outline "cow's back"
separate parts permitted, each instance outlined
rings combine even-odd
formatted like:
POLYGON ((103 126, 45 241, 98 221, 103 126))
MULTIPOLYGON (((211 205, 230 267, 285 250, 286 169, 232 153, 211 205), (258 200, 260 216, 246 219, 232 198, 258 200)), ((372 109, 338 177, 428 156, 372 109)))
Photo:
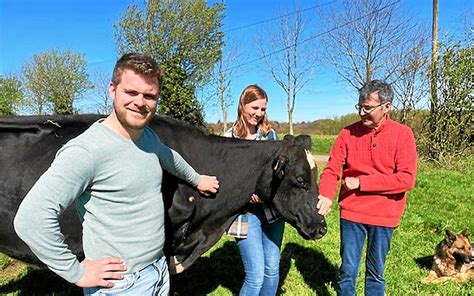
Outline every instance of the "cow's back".
MULTIPOLYGON (((100 116, 92 115, 79 117, 73 116, 16 116, 0 117, 0 145, 1 149, 0 158, 0 216, 3 220, 0 224, 0 252, 6 253, 15 258, 31 263, 39 263, 38 259, 33 255, 29 249, 19 238, 13 230, 13 219, 22 200, 40 176, 50 165, 56 153, 66 142, 80 134, 89 127, 91 123, 100 118, 100 116)), ((81 253, 81 228, 73 207, 70 207, 63 215, 61 226, 66 237, 66 241, 75 253, 81 253)))

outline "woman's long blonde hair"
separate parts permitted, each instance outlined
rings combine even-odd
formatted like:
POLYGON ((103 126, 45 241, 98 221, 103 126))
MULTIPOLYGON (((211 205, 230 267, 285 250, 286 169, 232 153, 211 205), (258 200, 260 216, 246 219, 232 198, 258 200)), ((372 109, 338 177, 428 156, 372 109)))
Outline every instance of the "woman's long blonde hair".
MULTIPOLYGON (((236 122, 234 126, 233 131, 234 135, 240 138, 245 138, 247 135, 247 130, 243 113, 244 106, 249 103, 261 99, 265 99, 268 103, 268 97, 266 93, 262 88, 255 84, 246 87, 242 92, 240 96, 238 108, 238 113, 236 122)), ((261 120, 257 125, 257 128, 259 128, 265 137, 271 129, 271 124, 268 119, 266 112, 264 116, 261 120)))

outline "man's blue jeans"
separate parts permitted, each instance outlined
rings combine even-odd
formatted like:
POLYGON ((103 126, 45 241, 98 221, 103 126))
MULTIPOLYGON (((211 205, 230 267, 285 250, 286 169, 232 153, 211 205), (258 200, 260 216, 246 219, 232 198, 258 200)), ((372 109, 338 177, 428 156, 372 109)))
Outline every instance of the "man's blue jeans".
POLYGON ((254 213, 248 213, 248 236, 244 239, 237 239, 237 243, 240 251, 245 273, 245 279, 239 295, 268 295, 275 296, 278 289, 279 275, 280 250, 284 228, 284 221, 281 219, 272 223, 270 225, 259 211, 254 213))
POLYGON ((338 284, 336 288, 338 295, 355 295, 355 286, 359 268, 364 242, 367 236, 366 264, 365 287, 365 295, 375 296, 384 295, 385 282, 383 277, 385 261, 390 248, 390 244, 394 228, 356 223, 342 219, 340 221, 340 230, 341 242, 340 253, 342 261, 338 279, 338 284))
POLYGON ((169 294, 170 285, 168 268, 165 255, 163 255, 158 260, 139 271, 125 275, 125 279, 114 281, 114 287, 110 288, 97 287, 89 288, 84 288, 84 296, 90 296, 115 295, 126 296, 134 296, 138 295, 149 296, 155 295, 166 296, 169 294))

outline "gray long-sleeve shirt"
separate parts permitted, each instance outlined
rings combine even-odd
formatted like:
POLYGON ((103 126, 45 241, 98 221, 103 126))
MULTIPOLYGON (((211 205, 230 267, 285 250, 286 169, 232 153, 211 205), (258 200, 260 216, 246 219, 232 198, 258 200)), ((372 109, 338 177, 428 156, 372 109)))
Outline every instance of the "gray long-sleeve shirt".
POLYGON ((128 274, 139 270, 156 260, 163 248, 165 238, 164 227, 164 209, 161 190, 163 169, 195 186, 199 183, 200 177, 178 153, 165 146, 151 129, 145 128, 140 139, 136 142, 126 139, 97 121, 82 134, 69 142, 59 150, 53 163, 32 188, 21 204, 14 221, 15 230, 20 237, 50 269, 73 284, 83 276, 83 269, 76 257, 68 248, 59 227, 59 215, 74 201, 83 226, 83 248, 87 259, 101 259, 107 257, 119 257, 124 258, 128 274))

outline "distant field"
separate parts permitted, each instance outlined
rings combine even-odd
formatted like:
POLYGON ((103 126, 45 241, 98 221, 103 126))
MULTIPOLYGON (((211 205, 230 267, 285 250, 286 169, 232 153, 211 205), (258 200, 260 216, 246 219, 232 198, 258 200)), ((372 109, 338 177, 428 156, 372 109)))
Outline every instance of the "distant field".
MULTIPOLYGON (((392 296, 405 295, 432 295, 463 296, 474 295, 474 283, 458 284, 451 282, 435 285, 421 285, 421 280, 428 274, 435 246, 443 237, 446 228, 456 232, 466 229, 474 233, 473 205, 474 191, 474 156, 459 164, 456 169, 447 169, 420 164, 416 186, 409 194, 408 205, 402 223, 396 230, 386 266, 386 295, 392 296)), ((330 231, 319 241, 307 241, 301 238, 293 228, 287 224, 283 242, 280 274, 282 295, 335 295, 334 284, 339 263, 339 237, 337 204, 327 218, 330 231)), ((242 267, 238 250, 232 239, 224 236, 219 243, 202 257, 185 273, 172 277, 173 295, 236 295, 243 280, 242 267)), ((46 270, 37 270, 20 265, 3 269, 9 260, 0 254, 0 295, 82 295, 81 290, 56 277, 46 270)), ((357 295, 363 295, 363 282, 360 278, 357 284, 357 295)), ((362 267, 360 276, 365 272, 362 267)))
MULTIPOLYGON (((332 147, 337 136, 338 135, 311 135, 312 143, 312 152, 313 154, 324 155, 329 155, 330 150, 332 147)), ((283 139, 284 135, 285 134, 280 134, 278 135, 279 139, 283 139)))
POLYGON ((314 154, 329 155, 331 149, 337 136, 335 135, 313 135, 311 136, 312 140, 312 153, 314 154))

